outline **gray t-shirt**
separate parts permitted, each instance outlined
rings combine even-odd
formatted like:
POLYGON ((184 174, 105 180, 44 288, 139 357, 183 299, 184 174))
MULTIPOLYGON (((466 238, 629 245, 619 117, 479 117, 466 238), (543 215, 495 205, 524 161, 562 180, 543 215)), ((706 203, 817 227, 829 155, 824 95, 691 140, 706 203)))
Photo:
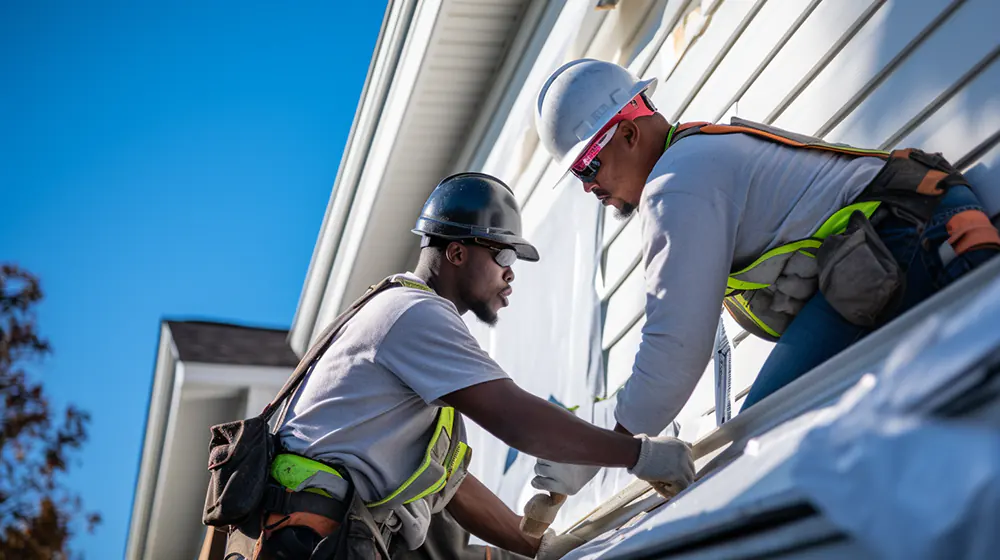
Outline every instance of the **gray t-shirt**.
MULTIPOLYGON (((508 377, 479 345, 459 315, 454 304, 432 292, 406 287, 394 287, 374 297, 346 324, 295 395, 279 435, 284 446, 292 452, 318 460, 343 464, 350 470, 363 500, 372 502, 391 493, 416 470, 424 456, 443 396, 476 384, 508 377)), ((409 273, 400 276, 419 282, 418 278, 409 273)))
POLYGON ((688 400, 709 361, 729 270, 743 268, 769 249, 813 234, 834 212, 851 203, 880 170, 884 161, 871 157, 853 158, 829 152, 793 148, 743 134, 700 135, 684 139, 664 152, 648 178, 638 208, 642 229, 646 292, 646 321, 630 378, 617 396, 616 420, 633 433, 657 434, 673 420, 688 400))

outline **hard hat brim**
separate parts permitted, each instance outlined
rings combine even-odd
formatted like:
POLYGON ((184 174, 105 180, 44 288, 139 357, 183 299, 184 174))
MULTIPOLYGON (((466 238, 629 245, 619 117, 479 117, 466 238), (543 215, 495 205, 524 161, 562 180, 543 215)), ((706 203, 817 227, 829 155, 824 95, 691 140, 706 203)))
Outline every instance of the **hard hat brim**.
POLYGON ((569 172, 570 168, 579 157, 594 139, 599 131, 634 98, 641 93, 647 92, 647 95, 652 95, 656 88, 658 81, 656 77, 650 79, 638 81, 631 91, 627 99, 612 111, 607 119, 595 128, 594 132, 586 138, 574 145, 558 163, 560 168, 565 172, 569 172))
POLYGON ((410 230, 416 234, 458 241, 465 239, 479 238, 512 247, 516 252, 518 259, 533 262, 539 261, 540 257, 536 248, 525 239, 516 235, 483 231, 469 233, 465 232, 459 233, 442 228, 440 223, 436 223, 422 218, 418 223, 418 227, 410 230))

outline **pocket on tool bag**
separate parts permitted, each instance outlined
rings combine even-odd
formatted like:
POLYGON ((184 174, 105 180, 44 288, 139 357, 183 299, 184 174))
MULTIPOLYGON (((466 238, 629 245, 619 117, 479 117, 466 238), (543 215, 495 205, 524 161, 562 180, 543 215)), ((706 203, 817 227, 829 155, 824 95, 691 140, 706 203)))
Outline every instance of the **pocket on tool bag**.
POLYGON ((222 527, 230 525, 238 525, 250 519, 259 509, 269 477, 269 467, 274 454, 275 443, 266 421, 261 417, 212 426, 208 467, 210 476, 203 513, 203 524, 211 526, 222 527))
POLYGON ((848 321, 858 326, 874 327, 883 320, 901 295, 904 281, 904 272, 862 211, 856 211, 850 216, 847 228, 844 233, 827 237, 819 249, 816 256, 819 270, 819 289, 833 308, 848 321))

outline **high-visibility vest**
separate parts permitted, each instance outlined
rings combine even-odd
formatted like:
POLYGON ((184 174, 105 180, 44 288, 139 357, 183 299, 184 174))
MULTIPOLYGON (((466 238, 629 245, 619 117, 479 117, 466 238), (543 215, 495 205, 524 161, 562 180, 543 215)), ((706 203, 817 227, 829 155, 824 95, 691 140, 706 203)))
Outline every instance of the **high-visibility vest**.
MULTIPOLYGON (((393 491, 381 498, 366 504, 375 516, 404 504, 426 500, 433 514, 444 508, 466 476, 471 457, 472 449, 465 443, 466 433, 462 415, 450 407, 439 407, 436 422, 421 462, 415 471, 393 491)), ((285 453, 276 456, 271 467, 271 476, 286 488, 293 491, 307 491, 334 498, 324 487, 331 486, 322 484, 322 476, 332 476, 342 479, 342 475, 333 466, 295 454, 285 453)), ((393 278, 394 282, 410 288, 432 291, 427 285, 402 278, 393 278)))
POLYGON ((743 133, 798 149, 827 151, 851 157, 876 157, 888 162, 853 203, 837 211, 809 237, 776 247, 759 256, 750 265, 730 272, 723 305, 738 323, 752 334, 768 340, 777 340, 804 304, 818 291, 816 252, 826 237, 844 232, 851 214, 859 210, 868 218, 884 203, 902 207, 906 213, 920 223, 926 222, 946 189, 954 184, 967 184, 964 178, 938 154, 929 154, 911 149, 892 151, 872 150, 825 142, 820 139, 733 117, 730 126, 702 122, 675 124, 669 131, 665 149, 669 148, 681 139, 700 134, 722 134, 743 133))

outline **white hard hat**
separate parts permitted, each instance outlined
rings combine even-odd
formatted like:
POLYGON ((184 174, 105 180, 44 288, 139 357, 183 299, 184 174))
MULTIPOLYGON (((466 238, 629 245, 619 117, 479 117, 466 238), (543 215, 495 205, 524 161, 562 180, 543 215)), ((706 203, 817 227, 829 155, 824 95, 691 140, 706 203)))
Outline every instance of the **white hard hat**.
POLYGON ((651 95, 657 83, 656 78, 640 80, 626 69, 613 63, 591 59, 579 59, 563 65, 550 76, 539 92, 536 105, 535 124, 542 144, 563 170, 568 169, 604 126, 635 97, 644 91, 651 95))

